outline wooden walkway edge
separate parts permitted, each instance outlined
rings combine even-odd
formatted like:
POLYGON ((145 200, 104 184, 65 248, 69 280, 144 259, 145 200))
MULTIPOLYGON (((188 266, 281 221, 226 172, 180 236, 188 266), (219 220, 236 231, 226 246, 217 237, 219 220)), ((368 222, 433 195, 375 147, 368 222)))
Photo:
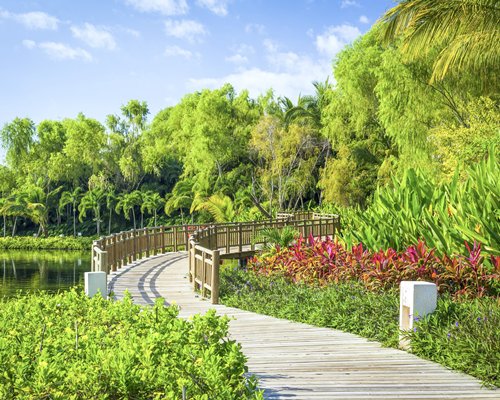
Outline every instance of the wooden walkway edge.
POLYGON ((211 304, 194 293, 188 279, 188 258, 186 252, 173 252, 147 258, 133 263, 109 275, 108 288, 120 299, 128 289, 137 304, 152 304, 156 298, 162 296, 169 304, 176 303, 180 308, 180 317, 186 317, 215 308, 220 315, 227 315, 233 318, 230 324, 230 337, 240 343, 248 361, 249 372, 257 376, 267 399, 471 399, 500 399, 500 391, 483 388, 479 381, 467 375, 451 371, 437 364, 396 349, 384 348, 377 342, 371 342, 361 337, 332 329, 320 328, 223 306, 211 304))

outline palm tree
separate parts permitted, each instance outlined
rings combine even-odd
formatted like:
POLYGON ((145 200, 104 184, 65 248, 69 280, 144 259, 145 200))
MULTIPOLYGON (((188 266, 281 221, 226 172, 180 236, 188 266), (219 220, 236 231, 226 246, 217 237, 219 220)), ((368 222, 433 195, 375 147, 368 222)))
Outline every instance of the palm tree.
POLYGON ((0 198, 0 213, 2 214, 3 218, 3 237, 6 237, 6 220, 7 214, 6 210, 7 198, 0 198))
POLYGON ((102 222, 101 217, 101 207, 105 197, 105 193, 100 189, 94 189, 88 191, 81 199, 80 203, 78 207, 79 213, 79 221, 82 222, 85 217, 88 210, 92 211, 94 215, 94 220, 96 223, 96 230, 98 237, 100 234, 100 223, 102 222))
POLYGON ((141 212, 147 211, 149 213, 153 213, 154 217, 154 226, 156 226, 157 216, 157 210, 162 206, 165 201, 159 194, 151 191, 150 191, 143 194, 143 202, 141 206, 141 212))
POLYGON ((281 229, 275 228, 266 228, 261 230, 256 236, 253 240, 254 243, 259 242, 264 242, 264 249, 267 254, 273 254, 281 250, 281 249, 288 248, 299 235, 298 231, 292 227, 286 226, 281 229))
POLYGON ((140 205, 138 197, 136 193, 132 192, 133 193, 124 193, 118 196, 118 201, 114 210, 118 213, 122 212, 127 220, 130 220, 130 213, 132 213, 133 223, 133 229, 136 229, 136 225, 135 206, 140 205))
POLYGON ((26 216, 35 223, 39 225, 39 230, 37 236, 41 234, 45 237, 47 237, 47 229, 46 229, 48 222, 48 211, 47 207, 43 204, 38 202, 29 202, 27 205, 27 210, 28 212, 26 216))
POLYGON ((194 210, 198 211, 201 210, 207 210, 212 216, 216 222, 221 223, 227 222, 231 222, 235 221, 236 217, 236 213, 233 201, 228 196, 221 194, 214 194, 204 201, 199 202, 195 207, 194 210))
POLYGON ((111 233, 112 214, 117 201, 117 198, 115 192, 111 189, 106 192, 106 207, 109 213, 108 228, 108 235, 112 234, 111 233))
POLYGON ((76 237, 76 218, 77 204, 81 196, 82 191, 81 187, 77 187, 72 191, 65 191, 63 192, 59 201, 59 211, 69 204, 71 204, 73 216, 73 236, 76 237))
POLYGON ((331 88, 328 78, 325 82, 313 82, 316 91, 315 95, 305 96, 299 96, 299 98, 296 106, 290 105, 291 101, 285 97, 286 101, 281 100, 285 107, 284 109, 285 113, 285 122, 287 126, 294 121, 301 119, 306 120, 314 129, 321 129, 322 125, 321 118, 321 110, 326 106, 327 100, 326 94, 331 88))
POLYGON ((458 76, 464 72, 472 73, 480 78, 485 88, 494 89, 498 87, 497 75, 500 62, 500 8, 498 0, 404 0, 391 9, 381 18, 380 25, 381 33, 385 42, 393 42, 402 36, 402 50, 410 59, 417 58, 422 54, 428 54, 429 50, 437 47, 441 49, 434 63, 431 79, 431 83, 442 79, 449 75, 458 76))
POLYGON ((171 215, 172 211, 178 210, 180 211, 182 223, 184 224, 184 209, 190 209, 194 199, 193 190, 193 182, 189 180, 178 181, 171 193, 166 196, 165 208, 164 210, 167 215, 171 215))
POLYGON ((16 191, 10 195, 6 198, 1 210, 2 214, 6 216, 10 216, 14 217, 13 225, 12 230, 12 237, 14 237, 16 232, 17 222, 18 218, 26 215, 27 211, 28 198, 28 194, 25 192, 20 192, 16 191))

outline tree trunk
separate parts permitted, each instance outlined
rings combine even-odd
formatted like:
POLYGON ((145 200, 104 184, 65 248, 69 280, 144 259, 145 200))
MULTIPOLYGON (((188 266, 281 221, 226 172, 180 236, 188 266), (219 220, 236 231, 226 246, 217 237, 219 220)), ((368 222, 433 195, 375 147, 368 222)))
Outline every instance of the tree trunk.
POLYGON ((154 214, 154 225, 156 228, 157 224, 157 213, 155 209, 154 214))
POLYGON ((144 213, 141 212, 141 228, 144 228, 144 213))
POLYGON ((15 216, 13 227, 12 232, 12 237, 14 237, 16 232, 16 230, 17 218, 19 217, 15 216))
POLYGON ((3 215, 3 237, 6 237, 6 215, 3 215))
POLYGON ((73 236, 76 237, 76 209, 74 204, 73 207, 73 236))
POLYGON ((135 211, 136 210, 132 209, 133 217, 133 228, 136 229, 136 222, 135 211))
POLYGON ((108 229, 108 235, 112 234, 111 233, 111 228, 112 216, 112 212, 110 208, 109 213, 108 229))

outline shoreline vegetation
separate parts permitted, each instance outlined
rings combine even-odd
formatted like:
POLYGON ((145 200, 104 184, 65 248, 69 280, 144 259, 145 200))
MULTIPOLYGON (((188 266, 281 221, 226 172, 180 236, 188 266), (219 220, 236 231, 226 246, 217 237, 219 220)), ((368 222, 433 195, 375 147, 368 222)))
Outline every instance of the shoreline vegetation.
POLYGON ((57 236, 53 237, 14 236, 16 237, 0 237, 0 250, 58 250, 81 251, 90 251, 94 237, 61 237, 57 236))

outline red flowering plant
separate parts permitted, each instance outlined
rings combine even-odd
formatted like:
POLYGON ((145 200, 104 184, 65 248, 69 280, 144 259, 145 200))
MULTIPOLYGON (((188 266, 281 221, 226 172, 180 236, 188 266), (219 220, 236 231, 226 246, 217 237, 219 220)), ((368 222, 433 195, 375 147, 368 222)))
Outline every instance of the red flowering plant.
POLYGON ((455 296, 477 297, 498 295, 500 287, 500 257, 492 256, 486 261, 481 254, 481 245, 475 242, 472 247, 466 243, 467 255, 437 256, 434 249, 429 249, 423 241, 411 246, 400 253, 391 248, 374 252, 364 249, 360 242, 349 250, 335 239, 328 238, 323 240, 309 236, 307 240, 300 236, 291 247, 279 249, 276 253, 254 257, 247 267, 259 274, 269 275, 278 274, 293 282, 301 282, 317 285, 353 281, 362 281, 366 288, 374 291, 388 289, 397 287, 402 280, 416 280, 429 281, 436 284, 440 292, 448 292, 455 296))

